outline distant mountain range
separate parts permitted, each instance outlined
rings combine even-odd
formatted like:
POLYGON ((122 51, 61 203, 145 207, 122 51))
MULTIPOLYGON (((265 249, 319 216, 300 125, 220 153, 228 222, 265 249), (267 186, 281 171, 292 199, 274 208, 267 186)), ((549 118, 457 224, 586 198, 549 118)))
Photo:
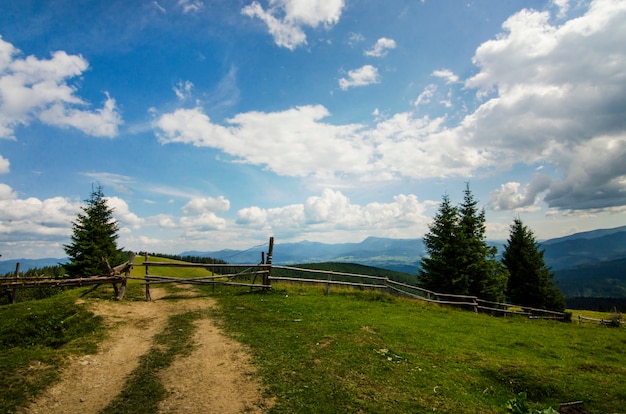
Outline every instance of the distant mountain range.
MULTIPOLYGON (((545 249, 544 260, 555 272, 559 286, 566 296, 621 297, 626 298, 626 226, 609 229, 602 229, 575 234, 540 242, 541 248, 545 249)), ((308 263, 333 262, 352 263, 392 270, 416 275, 420 259, 426 253, 422 239, 394 239, 374 237, 370 237, 359 243, 325 243, 304 241, 296 243, 275 243, 273 255, 273 264, 286 265, 308 263)), ((244 263, 260 263, 262 252, 267 252, 267 246, 245 250, 189 251, 180 253, 181 256, 213 257, 235 264, 244 263)), ((20 262, 22 271, 36 267, 53 266, 66 261, 66 259, 43 259, 33 260, 21 259, 19 260, 0 261, 0 274, 14 272, 16 262, 20 262)), ((490 245, 496 246, 501 253, 505 241, 489 241, 490 245)))

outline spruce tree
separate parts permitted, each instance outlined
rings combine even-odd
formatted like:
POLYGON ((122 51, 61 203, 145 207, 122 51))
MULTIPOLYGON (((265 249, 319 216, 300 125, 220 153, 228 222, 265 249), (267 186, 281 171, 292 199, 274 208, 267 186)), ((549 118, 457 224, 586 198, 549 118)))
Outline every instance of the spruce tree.
POLYGON ((70 261, 65 267, 68 274, 75 277, 85 277, 105 274, 109 273, 107 261, 112 267, 122 262, 121 253, 116 244, 118 237, 118 226, 113 216, 113 209, 108 207, 101 187, 99 184, 92 192, 89 199, 85 200, 86 206, 81 207, 82 212, 77 215, 76 221, 72 223, 73 231, 70 245, 63 245, 70 261))
POLYGON ((508 274, 505 268, 496 258, 497 248, 487 246, 485 239, 485 211, 478 209, 478 201, 474 199, 468 184, 465 191, 464 202, 458 207, 452 206, 448 196, 444 196, 442 204, 424 239, 427 254, 422 258, 418 275, 420 287, 442 293, 472 295, 488 300, 499 301, 504 299, 508 274))
POLYGON ((433 222, 429 227, 429 231, 423 238, 426 249, 427 255, 422 258, 419 271, 419 283, 423 288, 437 292, 445 293, 460 294, 464 293, 468 287, 466 281, 458 277, 457 267, 458 257, 458 249, 457 245, 459 225, 457 208, 450 203, 449 197, 445 195, 433 222))
POLYGON ((526 306, 557 311, 563 311, 565 307, 565 299, 553 280, 554 274, 544 263, 544 251, 540 250, 533 233, 528 227, 524 225, 520 218, 516 218, 511 226, 509 238, 503 253, 502 262, 510 274, 508 285, 507 294, 511 303, 526 306))
POLYGON ((486 218, 484 209, 478 209, 478 201, 474 197, 467 182, 464 194, 464 200, 459 209, 459 257, 460 265, 459 270, 467 281, 467 294, 473 295, 486 300, 499 301, 504 299, 508 276, 506 270, 496 258, 497 248, 488 246, 486 239, 486 218))

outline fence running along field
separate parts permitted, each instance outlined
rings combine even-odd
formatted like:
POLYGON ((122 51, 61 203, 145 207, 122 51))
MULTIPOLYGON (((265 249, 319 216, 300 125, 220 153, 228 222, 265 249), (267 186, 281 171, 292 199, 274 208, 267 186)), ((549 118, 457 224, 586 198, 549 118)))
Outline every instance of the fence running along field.
MULTIPOLYGON (((469 309, 477 313, 484 313, 525 316, 531 319, 544 319, 567 320, 570 314, 523 306, 483 300, 475 296, 438 293, 409 284, 396 281, 386 277, 322 270, 309 269, 300 267, 272 265, 274 240, 271 236, 267 254, 261 252, 261 261, 257 264, 238 264, 170 262, 148 261, 147 254, 144 261, 145 273, 142 278, 138 278, 145 287, 147 300, 151 300, 150 286, 164 284, 219 285, 257 288, 266 290, 271 289, 273 281, 292 283, 311 283, 325 285, 326 293, 330 292, 331 286, 341 286, 362 289, 373 289, 426 302, 469 309), (176 277, 164 275, 150 274, 150 268, 204 268, 211 272, 208 276, 176 277)), ((94 285, 83 296, 101 285, 109 283, 113 284, 117 299, 122 299, 134 260, 133 254, 128 262, 110 269, 110 274, 84 278, 66 279, 55 279, 42 277, 30 278, 20 278, 18 265, 14 277, 0 279, 0 294, 7 293, 14 304, 18 288, 53 287, 94 285), (118 282, 122 287, 117 287, 118 282)), ((578 316, 579 323, 588 322, 620 327, 623 323, 620 317, 607 320, 578 316)))
POLYGON ((541 309, 509 304, 488 301, 480 299, 475 296, 446 294, 431 291, 412 285, 395 281, 386 277, 372 276, 357 274, 299 268, 288 266, 272 266, 269 281, 280 281, 294 283, 313 283, 325 285, 327 294, 332 286, 343 286, 367 289, 378 289, 395 295, 406 296, 417 300, 444 305, 460 307, 478 312, 527 316, 534 319, 549 319, 566 320, 566 314, 562 312, 557 312, 541 309), (287 276, 279 276, 281 270, 285 270, 291 273, 301 273, 306 276, 299 277, 287 276))
POLYGON ((76 278, 56 278, 43 276, 29 277, 20 277, 20 265, 18 262, 13 277, 0 278, 0 297, 4 294, 8 295, 10 303, 16 303, 19 289, 29 289, 47 287, 53 288, 58 287, 69 287, 92 286, 92 288, 83 293, 81 297, 94 290, 101 285, 112 283, 116 297, 119 301, 123 298, 134 260, 135 255, 131 254, 129 261, 120 265, 113 267, 109 267, 109 273, 107 274, 76 278), (118 289, 118 283, 121 285, 118 289))

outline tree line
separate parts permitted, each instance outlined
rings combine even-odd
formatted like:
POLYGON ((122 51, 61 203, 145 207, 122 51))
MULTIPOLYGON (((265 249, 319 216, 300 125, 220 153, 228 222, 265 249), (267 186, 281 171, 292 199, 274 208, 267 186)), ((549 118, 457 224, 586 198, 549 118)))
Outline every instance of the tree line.
POLYGON ((565 299, 553 280, 555 274, 546 266, 543 258, 544 252, 539 246, 531 229, 523 223, 519 217, 514 219, 501 259, 497 259, 497 248, 488 246, 485 238, 486 226, 485 210, 480 208, 467 183, 464 193, 463 202, 456 206, 452 205, 449 196, 445 195, 424 239, 427 255, 421 259, 418 275, 418 284, 423 288, 441 293, 476 296, 482 299, 499 302, 507 301, 519 305, 550 310, 561 311, 565 310, 565 299))

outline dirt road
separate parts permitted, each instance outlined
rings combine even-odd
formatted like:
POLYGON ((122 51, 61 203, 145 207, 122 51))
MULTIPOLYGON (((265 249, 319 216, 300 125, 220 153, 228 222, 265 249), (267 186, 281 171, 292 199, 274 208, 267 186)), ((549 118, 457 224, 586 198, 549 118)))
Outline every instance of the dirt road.
MULTIPOLYGON (((121 391, 130 373, 138 366, 140 357, 149 351, 153 344, 153 336, 163 330, 170 315, 215 307, 215 302, 209 298, 189 298, 174 302, 161 300, 165 294, 164 289, 152 289, 152 302, 109 302, 99 301, 90 306, 93 313, 103 316, 111 331, 108 339, 101 343, 96 354, 75 358, 62 373, 61 381, 46 391, 33 403, 20 413, 76 413, 87 414, 100 412, 121 391)), ((195 347, 191 355, 180 357, 169 367, 158 374, 169 395, 160 405, 159 413, 261 413, 271 406, 271 401, 263 398, 261 387, 249 362, 249 358, 242 346, 224 335, 210 318, 196 320, 196 329, 193 340, 195 347)))

